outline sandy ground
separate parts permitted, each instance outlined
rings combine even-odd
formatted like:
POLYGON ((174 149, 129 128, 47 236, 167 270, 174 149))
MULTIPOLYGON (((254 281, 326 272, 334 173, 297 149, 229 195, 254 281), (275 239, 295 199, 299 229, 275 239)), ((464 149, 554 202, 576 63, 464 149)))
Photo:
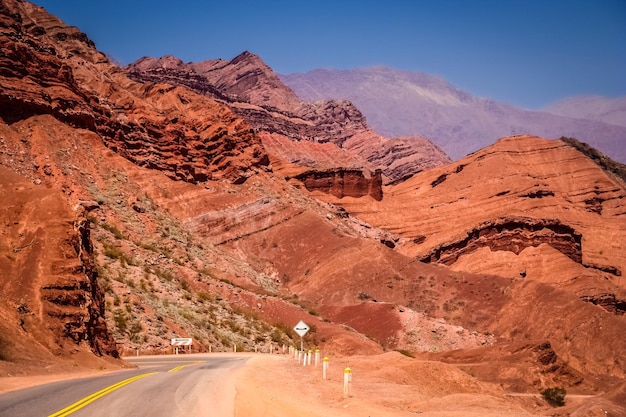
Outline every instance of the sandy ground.
POLYGON ((380 417, 421 415, 428 416, 466 417, 471 416, 526 416, 539 415, 541 408, 534 398, 510 398, 495 388, 476 382, 456 369, 447 365, 410 359, 403 360, 397 352, 382 355, 346 358, 331 360, 327 374, 327 380, 323 380, 321 366, 301 366, 295 359, 285 356, 259 356, 252 358, 237 378, 237 391, 235 417, 290 417, 295 415, 308 417, 335 416, 339 417, 356 416, 376 416, 380 417), (352 377, 349 396, 344 396, 344 370, 350 366, 352 377), (526 410, 537 408, 537 415, 526 410))

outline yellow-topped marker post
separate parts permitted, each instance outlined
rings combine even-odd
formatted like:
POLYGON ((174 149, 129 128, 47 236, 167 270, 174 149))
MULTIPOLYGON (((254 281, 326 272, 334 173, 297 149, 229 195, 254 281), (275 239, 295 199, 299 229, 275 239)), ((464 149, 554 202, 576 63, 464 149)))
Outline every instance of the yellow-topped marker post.
POLYGON ((324 357, 323 360, 323 379, 326 380, 327 378, 327 371, 329 364, 329 359, 328 357, 324 357))
POLYGON ((350 395, 350 391, 352 379, 352 374, 351 369, 348 367, 344 369, 344 397, 348 397, 350 395))

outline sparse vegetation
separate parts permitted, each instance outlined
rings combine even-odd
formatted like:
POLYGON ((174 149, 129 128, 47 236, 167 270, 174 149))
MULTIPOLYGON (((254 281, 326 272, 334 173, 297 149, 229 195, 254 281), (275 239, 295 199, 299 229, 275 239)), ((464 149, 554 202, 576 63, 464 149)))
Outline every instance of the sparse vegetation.
POLYGON ((410 351, 403 349, 398 349, 397 351, 403 355, 411 358, 415 358, 414 357, 410 351))
POLYGON ((126 238, 121 231, 114 226, 107 223, 100 223, 99 226, 108 231, 117 239, 120 240, 126 239, 126 238))
POLYGON ((561 137, 560 140, 573 147, 587 156, 603 169, 619 177, 624 181, 626 181, 626 165, 615 161, 608 157, 589 145, 574 138, 566 137, 561 137))
POLYGON ((551 405, 559 407, 564 405, 565 403, 566 389, 561 387, 552 387, 542 390, 541 394, 546 401, 551 405))
POLYGON ((360 293, 359 291, 358 298, 360 300, 367 300, 371 298, 371 297, 368 293, 361 291, 360 293))

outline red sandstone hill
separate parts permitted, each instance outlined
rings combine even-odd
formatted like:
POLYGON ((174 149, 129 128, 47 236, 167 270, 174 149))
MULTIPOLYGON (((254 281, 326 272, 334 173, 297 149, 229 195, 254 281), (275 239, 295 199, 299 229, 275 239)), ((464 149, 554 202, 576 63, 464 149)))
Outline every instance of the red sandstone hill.
MULTIPOLYGON (((202 94, 187 86, 132 79, 110 63, 78 29, 68 27, 42 9, 23 1, 0 1, 0 212, 3 228, 0 237, 0 265, 6 273, 0 279, 0 370, 16 375, 30 366, 61 366, 131 351, 163 353, 174 335, 194 337, 196 349, 246 349, 293 342, 292 324, 303 318, 313 329, 304 341, 331 354, 374 353, 397 349, 421 358, 451 363, 474 383, 480 381, 502 392, 535 393, 548 386, 564 386, 569 392, 597 395, 574 404, 577 413, 623 412, 624 348, 620 341, 624 330, 626 215, 624 182, 566 143, 531 137, 506 138, 461 160, 419 172, 404 181, 376 185, 349 171, 360 167, 358 153, 340 160, 334 142, 298 140, 243 119, 241 108, 261 109, 267 127, 273 115, 283 123, 286 113, 233 97, 233 90, 224 92, 194 71, 187 75, 207 88, 202 94), (329 164, 345 162, 311 174, 304 165, 329 164), (291 158, 297 152, 311 160, 304 163, 291 158), (29 340, 30 351, 14 340, 29 340)), ((535 404, 501 394, 498 401, 536 411, 535 404)), ((411 138, 394 144, 394 153, 411 152, 411 138)), ((342 139, 344 144, 370 133, 363 131, 342 139)), ((399 163, 382 151, 380 161, 399 163)), ((247 68, 241 61, 232 64, 233 71, 247 68)), ((333 114, 332 103, 318 114, 333 114)), ((379 137, 382 149, 390 143, 379 137)))

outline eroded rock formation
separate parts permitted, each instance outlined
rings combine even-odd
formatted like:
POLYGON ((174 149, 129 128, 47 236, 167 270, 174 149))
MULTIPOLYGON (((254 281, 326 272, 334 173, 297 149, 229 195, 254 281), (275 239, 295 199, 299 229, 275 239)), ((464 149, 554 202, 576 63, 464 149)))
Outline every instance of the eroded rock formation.
POLYGON ((377 170, 370 178, 365 177, 361 171, 357 170, 345 170, 341 169, 327 172, 319 171, 308 171, 298 175, 295 178, 301 181, 308 191, 319 191, 330 194, 338 198, 349 197, 362 197, 368 195, 379 201, 383 198, 381 171, 377 170))
POLYGON ((577 263, 582 263, 581 234, 576 232, 573 228, 555 219, 538 219, 519 217, 506 217, 482 223, 467 233, 466 237, 460 240, 438 246, 420 260, 424 262, 438 262, 450 265, 454 263, 460 256, 474 251, 481 247, 487 247, 492 251, 504 250, 518 254, 524 249, 531 246, 538 246, 545 243, 553 247, 577 263))

